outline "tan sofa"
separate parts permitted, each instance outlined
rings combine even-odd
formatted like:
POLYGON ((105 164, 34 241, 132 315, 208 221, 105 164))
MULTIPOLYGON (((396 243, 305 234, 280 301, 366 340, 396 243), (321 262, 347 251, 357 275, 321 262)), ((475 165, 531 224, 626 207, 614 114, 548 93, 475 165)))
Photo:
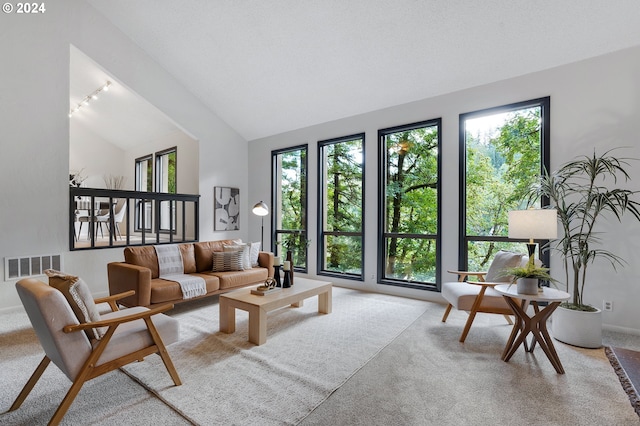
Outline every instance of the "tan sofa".
MULTIPOLYGON (((119 300, 124 306, 143 306, 147 307, 169 302, 178 303, 195 299, 183 299, 182 293, 179 283, 159 278, 159 267, 156 252, 153 246, 140 246, 124 248, 124 262, 114 262, 107 264, 108 274, 109 291, 112 295, 135 289, 135 295, 119 300)), ((197 275, 205 280, 207 293, 204 297, 225 292, 242 287, 262 282, 267 278, 273 276, 273 253, 265 252, 260 252, 258 256, 259 267, 240 271, 212 272, 213 266, 213 251, 222 252, 224 245, 235 245, 235 240, 221 240, 217 241, 179 244, 182 256, 185 274, 197 275)))

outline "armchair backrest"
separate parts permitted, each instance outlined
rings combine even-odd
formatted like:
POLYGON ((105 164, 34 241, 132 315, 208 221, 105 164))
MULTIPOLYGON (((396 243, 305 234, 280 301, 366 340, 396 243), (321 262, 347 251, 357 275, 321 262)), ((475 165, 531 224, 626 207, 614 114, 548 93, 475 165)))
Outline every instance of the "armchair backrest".
POLYGON ((42 347, 48 358, 73 382, 92 350, 89 340, 84 332, 63 333, 63 326, 80 324, 71 307, 62 293, 56 289, 39 280, 30 278, 21 280, 16 283, 16 289, 42 347))

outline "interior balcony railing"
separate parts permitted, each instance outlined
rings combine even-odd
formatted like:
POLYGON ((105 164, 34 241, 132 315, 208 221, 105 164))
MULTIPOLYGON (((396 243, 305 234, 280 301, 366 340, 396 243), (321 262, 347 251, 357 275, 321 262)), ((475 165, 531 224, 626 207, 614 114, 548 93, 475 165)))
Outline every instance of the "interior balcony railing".
POLYGON ((199 201, 200 195, 129 191, 70 187, 69 208, 69 240, 70 250, 81 250, 154 244, 164 244, 199 241, 199 201))

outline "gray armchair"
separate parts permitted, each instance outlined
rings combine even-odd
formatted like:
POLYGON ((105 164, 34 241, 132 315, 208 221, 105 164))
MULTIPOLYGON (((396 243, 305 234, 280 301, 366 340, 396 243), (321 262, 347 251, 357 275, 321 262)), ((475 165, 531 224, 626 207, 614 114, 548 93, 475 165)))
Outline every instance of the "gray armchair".
POLYGON ((98 321, 80 322, 71 306, 61 291, 35 279, 23 279, 16 283, 17 291, 45 353, 44 357, 8 411, 13 411, 20 407, 51 361, 72 381, 72 385, 51 419, 50 424, 55 425, 60 422, 85 382, 129 363, 141 360, 150 354, 159 353, 168 372, 176 386, 182 385, 179 377, 164 344, 171 344, 179 339, 179 326, 178 321, 161 313, 173 307, 169 304, 150 309, 137 307, 119 310, 116 301, 123 297, 130 296, 134 291, 94 300, 98 303, 108 303, 113 311, 101 315, 98 321), (91 339, 85 331, 101 328, 101 339, 91 339))

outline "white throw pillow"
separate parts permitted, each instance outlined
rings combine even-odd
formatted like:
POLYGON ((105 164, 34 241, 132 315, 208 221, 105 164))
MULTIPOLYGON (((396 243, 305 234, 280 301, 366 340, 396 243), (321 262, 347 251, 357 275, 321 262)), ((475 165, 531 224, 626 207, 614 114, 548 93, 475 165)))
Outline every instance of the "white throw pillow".
POLYGON ((232 245, 223 245, 223 252, 232 252, 237 251, 242 253, 242 259, 243 269, 251 269, 252 267, 250 252, 251 248, 250 244, 236 244, 232 245))
POLYGON ((250 245, 250 256, 251 266, 254 267, 259 267, 258 258, 260 250, 261 243, 259 242, 252 242, 254 243, 249 243, 250 245))

